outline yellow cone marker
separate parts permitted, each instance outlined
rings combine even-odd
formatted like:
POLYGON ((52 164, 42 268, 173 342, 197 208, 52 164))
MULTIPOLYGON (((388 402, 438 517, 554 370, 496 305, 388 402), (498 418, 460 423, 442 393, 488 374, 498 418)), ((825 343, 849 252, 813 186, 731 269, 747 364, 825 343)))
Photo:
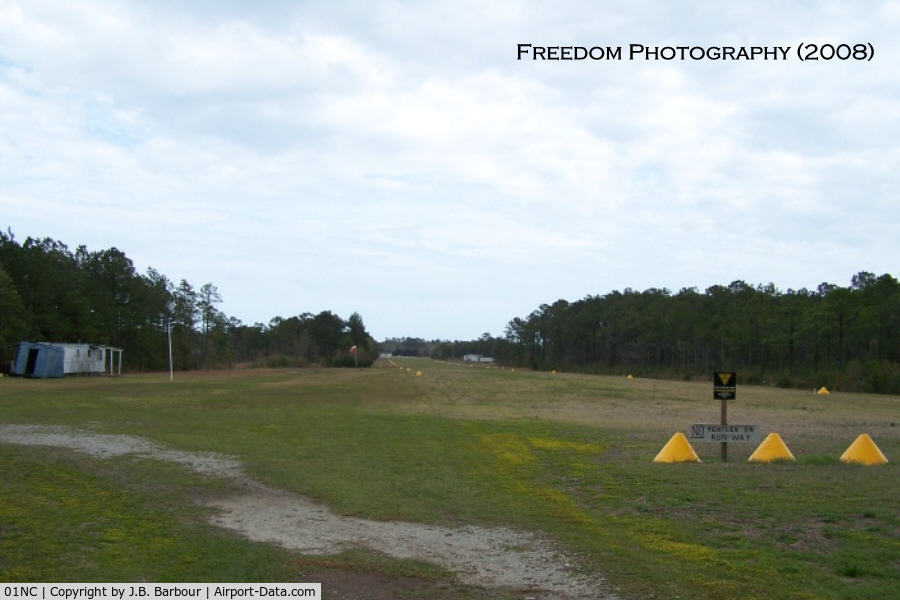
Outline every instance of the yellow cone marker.
POLYGON ((633 375, 629 373, 626 377, 628 379, 634 379, 633 375))
POLYGON ((824 386, 822 386, 817 392, 818 395, 829 395, 830 393, 828 389, 824 386))
POLYGON ((683 433, 677 431, 670 439, 664 447, 659 452, 653 460, 653 462, 667 463, 684 462, 702 462, 683 433))
POLYGON ((795 461, 795 458, 782 439, 779 434, 773 432, 769 434, 754 452, 749 456, 748 462, 771 462, 777 460, 786 460, 795 461))
POLYGON ((847 463, 853 462, 868 465, 886 464, 888 460, 874 442, 869 435, 864 433, 859 435, 855 440, 840 457, 841 461, 847 463))
POLYGON ((551 371, 551 374, 555 374, 558 372, 555 369, 551 371))
POLYGON ((421 377, 423 374, 421 370, 417 370, 419 371, 416 371, 416 377, 421 377))

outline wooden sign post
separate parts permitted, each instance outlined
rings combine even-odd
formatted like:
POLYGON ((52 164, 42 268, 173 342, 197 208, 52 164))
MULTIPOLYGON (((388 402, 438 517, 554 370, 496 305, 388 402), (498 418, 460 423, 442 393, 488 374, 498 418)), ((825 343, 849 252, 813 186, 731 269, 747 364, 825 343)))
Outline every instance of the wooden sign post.
MULTIPOLYGON (((727 400, 735 399, 736 395, 736 372, 714 372, 714 398, 720 399, 721 403, 721 424, 723 428, 727 426, 727 400)), ((727 462, 727 441, 721 441, 721 458, 723 462, 727 462)))

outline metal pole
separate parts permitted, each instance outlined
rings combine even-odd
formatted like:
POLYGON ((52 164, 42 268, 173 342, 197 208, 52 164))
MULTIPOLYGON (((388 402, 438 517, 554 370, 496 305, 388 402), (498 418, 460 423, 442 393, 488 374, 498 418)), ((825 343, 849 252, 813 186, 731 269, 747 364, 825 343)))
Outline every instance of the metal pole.
POLYGON ((171 323, 169 323, 167 327, 168 339, 169 362, 170 372, 170 381, 173 381, 173 359, 172 352, 171 329, 171 323))
MULTIPOLYGON (((721 423, 722 427, 727 426, 727 400, 723 397, 721 400, 721 423)), ((727 442, 721 442, 721 458, 723 462, 727 462, 727 442)), ((727 429, 724 430, 727 432, 727 429)))

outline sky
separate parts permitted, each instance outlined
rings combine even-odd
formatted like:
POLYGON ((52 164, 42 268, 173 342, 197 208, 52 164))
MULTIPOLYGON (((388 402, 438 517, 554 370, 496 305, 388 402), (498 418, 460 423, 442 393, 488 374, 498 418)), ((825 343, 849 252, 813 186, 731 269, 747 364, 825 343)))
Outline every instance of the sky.
POLYGON ((457 340, 502 334, 507 322, 561 298, 571 300, 627 289, 698 287, 741 281, 797 289, 829 282, 847 286, 857 271, 900 276, 900 104, 900 2, 480 2, 314 2, 68 2, 0 0, 0 226, 17 237, 48 237, 95 251, 117 246, 142 273, 150 266, 174 280, 215 284, 223 298, 220 310, 249 324, 310 312, 359 313, 376 339, 398 336, 457 340), (653 47, 791 47, 784 60, 629 59, 631 44, 653 47), (518 45, 622 48, 622 59, 570 61, 518 60, 518 45), (799 45, 865 44, 865 59, 800 61, 799 45))

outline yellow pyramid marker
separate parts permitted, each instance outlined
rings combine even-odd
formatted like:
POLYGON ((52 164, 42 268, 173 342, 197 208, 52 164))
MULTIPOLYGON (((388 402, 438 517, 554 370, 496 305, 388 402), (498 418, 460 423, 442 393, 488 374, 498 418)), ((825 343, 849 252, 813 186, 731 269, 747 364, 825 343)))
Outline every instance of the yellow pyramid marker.
POLYGON ((653 460, 653 462, 667 463, 682 462, 702 462, 683 433, 677 431, 670 439, 664 447, 659 452, 653 460))
POLYGON ((786 460, 795 461, 795 458, 778 433, 771 432, 750 456, 747 462, 771 462, 777 460, 786 460))
POLYGON ((415 375, 417 376, 415 377, 421 377, 423 374, 421 370, 417 370, 415 375))
POLYGON ((818 395, 829 395, 830 393, 828 389, 824 386, 822 386, 817 392, 818 395))
POLYGON ((888 460, 874 442, 869 435, 864 433, 859 435, 855 440, 840 457, 841 461, 847 463, 853 462, 868 465, 886 464, 888 460))
POLYGON ((633 375, 629 373, 626 377, 628 379, 634 379, 633 375))
POLYGON ((551 372, 551 374, 556 374, 557 372, 554 368, 551 372))

